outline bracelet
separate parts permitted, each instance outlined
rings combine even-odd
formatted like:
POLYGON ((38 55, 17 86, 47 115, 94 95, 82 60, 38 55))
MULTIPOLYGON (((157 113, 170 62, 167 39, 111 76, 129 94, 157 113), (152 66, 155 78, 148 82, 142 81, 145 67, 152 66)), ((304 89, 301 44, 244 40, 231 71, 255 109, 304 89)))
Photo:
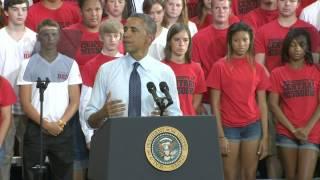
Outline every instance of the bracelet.
POLYGON ((217 138, 222 139, 226 137, 224 136, 222 136, 217 138))
POLYGON ((66 124, 66 122, 60 119, 59 121, 58 119, 58 124, 61 128, 65 128, 64 127, 66 124))

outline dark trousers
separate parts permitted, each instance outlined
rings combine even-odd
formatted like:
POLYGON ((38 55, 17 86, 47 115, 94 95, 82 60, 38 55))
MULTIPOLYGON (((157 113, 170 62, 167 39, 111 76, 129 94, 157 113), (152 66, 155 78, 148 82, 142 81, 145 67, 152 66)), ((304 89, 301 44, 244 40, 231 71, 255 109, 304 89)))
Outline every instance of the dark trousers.
MULTIPOLYGON (((73 178, 73 135, 72 137, 73 131, 69 122, 64 128, 64 130, 61 134, 57 136, 53 136, 45 134, 43 136, 44 143, 43 146, 43 153, 44 157, 43 160, 47 156, 49 160, 50 169, 51 175, 50 175, 52 180, 72 180, 73 178)), ((40 162, 40 126, 32 122, 32 120, 28 120, 28 122, 24 138, 24 145, 23 162, 24 168, 25 180, 36 180, 38 176, 32 167, 33 167, 40 162)))

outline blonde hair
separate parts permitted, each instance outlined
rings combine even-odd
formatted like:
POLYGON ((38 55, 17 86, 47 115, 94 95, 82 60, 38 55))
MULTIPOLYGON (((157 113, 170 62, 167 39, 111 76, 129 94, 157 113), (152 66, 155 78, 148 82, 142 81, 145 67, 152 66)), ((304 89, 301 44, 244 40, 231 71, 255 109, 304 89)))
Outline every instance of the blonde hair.
MULTIPOLYGON (((182 10, 177 22, 175 23, 182 23, 186 25, 188 25, 189 20, 188 16, 188 12, 186 0, 181 0, 182 4, 182 10)), ((167 20, 167 15, 166 12, 163 20, 162 25, 162 26, 167 27, 168 27, 169 23, 167 20)), ((168 1, 169 0, 164 0, 164 4, 166 4, 168 1)))
POLYGON ((102 36, 106 33, 120 33, 120 34, 122 38, 123 32, 123 27, 122 23, 119 22, 119 21, 111 19, 107 19, 103 21, 102 22, 99 28, 99 35, 102 36))

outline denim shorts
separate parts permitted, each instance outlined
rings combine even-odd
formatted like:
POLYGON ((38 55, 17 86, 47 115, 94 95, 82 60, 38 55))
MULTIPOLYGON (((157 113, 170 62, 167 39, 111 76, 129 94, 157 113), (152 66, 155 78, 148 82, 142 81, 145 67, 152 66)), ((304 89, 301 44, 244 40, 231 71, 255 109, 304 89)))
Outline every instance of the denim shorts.
POLYGON ((284 135, 278 134, 276 136, 276 145, 280 147, 292 148, 299 149, 307 149, 314 150, 318 152, 319 152, 319 145, 306 141, 302 141, 295 139, 290 138, 284 135))
POLYGON ((250 124, 243 127, 227 127, 225 126, 223 127, 224 131, 225 137, 232 142, 249 141, 261 139, 262 135, 261 121, 259 120, 255 122, 250 124))
POLYGON ((0 146, 0 167, 2 167, 3 162, 5 154, 4 156, 4 149, 3 144, 1 148, 0 146))

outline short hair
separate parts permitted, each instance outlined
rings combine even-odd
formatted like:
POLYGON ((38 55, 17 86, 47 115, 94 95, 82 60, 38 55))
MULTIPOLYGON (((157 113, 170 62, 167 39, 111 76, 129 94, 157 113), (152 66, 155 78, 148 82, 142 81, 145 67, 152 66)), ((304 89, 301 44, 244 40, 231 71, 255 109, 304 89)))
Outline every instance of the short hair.
POLYGON ((99 35, 102 36, 106 33, 120 33, 122 36, 123 32, 123 27, 122 23, 119 22, 119 21, 111 19, 107 19, 103 21, 102 22, 99 28, 99 35))
POLYGON ((9 7, 11 7, 18 4, 22 4, 26 3, 27 5, 27 7, 29 7, 29 3, 28 0, 5 0, 4 2, 4 6, 3 6, 5 11, 8 11, 9 7))
POLYGON ((128 18, 136 18, 140 19, 144 22, 145 30, 146 30, 148 35, 150 35, 155 36, 156 32, 156 26, 157 28, 156 24, 153 19, 149 16, 145 14, 141 13, 136 13, 132 15, 128 18))
MULTIPOLYGON (((228 1, 229 3, 229 7, 233 6, 232 5, 232 0, 216 0, 218 1, 228 1)), ((211 4, 213 8, 214 2, 215 0, 212 0, 211 4)))
POLYGON ((297 38, 302 37, 306 38, 307 44, 306 44, 307 46, 305 50, 304 48, 305 54, 305 60, 307 64, 314 64, 313 59, 311 47, 311 41, 310 37, 309 32, 302 28, 294 28, 290 30, 286 36, 283 42, 281 53, 281 61, 283 64, 288 63, 290 58, 289 55, 289 49, 291 44, 293 40, 297 40, 297 38))
POLYGON ((165 9, 164 2, 163 0, 144 0, 143 5, 143 11, 145 14, 149 14, 151 10, 153 5, 158 4, 160 4, 164 10, 164 7, 165 9))
POLYGON ((191 42, 192 44, 190 29, 189 31, 188 25, 186 25, 182 23, 174 23, 170 28, 167 35, 166 45, 164 50, 165 52, 165 56, 167 60, 171 59, 172 50, 171 43, 170 43, 174 35, 175 35, 183 31, 186 31, 188 35, 189 43, 187 50, 186 54, 185 52, 185 57, 184 57, 187 63, 191 63, 191 42))
MULTIPOLYGON (((80 9, 82 10, 83 7, 86 2, 87 1, 91 1, 93 0, 78 0, 78 4, 80 9)), ((104 2, 103 4, 102 0, 95 0, 97 1, 100 3, 102 10, 103 8, 104 2)))
POLYGON ((232 42, 233 37, 235 33, 243 31, 248 33, 249 35, 249 39, 250 43, 249 48, 247 52, 247 56, 248 55, 250 60, 252 60, 251 64, 252 63, 253 63, 254 48, 253 37, 253 32, 250 26, 246 24, 243 22, 233 23, 228 29, 227 36, 227 58, 230 59, 233 53, 232 42))
MULTIPOLYGON (((186 24, 187 26, 189 21, 188 14, 188 10, 186 0, 181 0, 182 4, 182 10, 180 15, 177 21, 177 22, 186 24)), ((164 19, 162 23, 162 24, 164 27, 168 27, 169 24, 167 20, 166 19, 166 15, 167 17, 166 12, 164 18, 164 19)), ((164 0, 164 1, 166 4, 168 0, 164 0)))
POLYGON ((42 28, 47 26, 52 27, 56 27, 59 31, 60 29, 60 25, 55 21, 50 19, 46 19, 42 21, 37 27, 37 31, 39 34, 42 28))

